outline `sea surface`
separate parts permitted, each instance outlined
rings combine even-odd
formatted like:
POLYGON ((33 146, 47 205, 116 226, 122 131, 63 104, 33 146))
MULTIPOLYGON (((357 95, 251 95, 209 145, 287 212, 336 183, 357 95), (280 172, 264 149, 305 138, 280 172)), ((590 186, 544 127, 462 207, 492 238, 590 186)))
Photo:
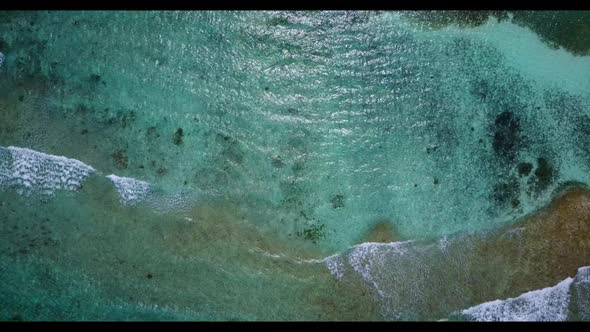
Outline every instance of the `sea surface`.
POLYGON ((32 11, 0 13, 0 320, 590 320, 590 39, 590 12, 552 12, 230 11, 32 11))

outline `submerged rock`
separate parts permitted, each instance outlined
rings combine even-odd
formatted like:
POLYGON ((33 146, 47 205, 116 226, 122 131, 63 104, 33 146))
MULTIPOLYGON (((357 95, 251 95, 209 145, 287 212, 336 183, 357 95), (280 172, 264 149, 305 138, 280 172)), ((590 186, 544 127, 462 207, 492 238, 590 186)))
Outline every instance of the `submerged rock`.
POLYGON ((365 242, 388 243, 398 241, 399 237, 394 230, 394 229, 390 222, 386 220, 378 222, 373 226, 364 239, 364 243, 365 242))
POLYGON ((118 169, 126 169, 128 166, 128 160, 127 151, 124 149, 120 149, 110 155, 113 159, 115 164, 118 169))
POLYGON ((534 173, 535 177, 536 177, 535 186, 538 191, 544 190, 550 185, 553 180, 555 176, 553 166, 544 158, 541 157, 537 159, 537 167, 534 173))
POLYGON ((493 131, 493 148, 496 154, 502 158, 511 161, 513 160, 518 152, 521 141, 521 131, 519 118, 514 115, 513 112, 506 111, 499 114, 495 119, 493 131))
POLYGON ((524 176, 528 176, 532 170, 533 166, 531 163, 526 162, 522 162, 517 165, 517 168, 519 176, 523 177, 524 176))
POLYGON ((342 282, 360 282, 381 306, 383 319, 406 320, 432 320, 450 316, 452 312, 497 299, 514 297, 534 289, 541 289, 553 285, 576 273, 578 267, 585 265, 590 257, 590 191, 583 187, 569 187, 544 209, 513 224, 494 231, 473 235, 460 235, 435 241, 397 242, 387 244, 375 243, 366 243, 354 247, 331 260, 331 266, 337 266, 335 277, 342 282))
POLYGON ((342 194, 337 194, 333 196, 330 201, 333 209, 339 209, 345 207, 345 196, 342 194))
POLYGON ((175 133, 174 136, 173 143, 176 145, 181 145, 183 142, 183 137, 184 135, 183 130, 182 128, 178 128, 175 133))

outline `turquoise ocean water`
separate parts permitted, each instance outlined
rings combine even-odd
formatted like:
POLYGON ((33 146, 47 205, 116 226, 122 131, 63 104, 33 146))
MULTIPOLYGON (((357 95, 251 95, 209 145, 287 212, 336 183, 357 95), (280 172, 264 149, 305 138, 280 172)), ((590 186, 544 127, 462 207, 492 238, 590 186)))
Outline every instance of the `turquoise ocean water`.
MULTIPOLYGON (((471 307, 460 319, 550 319, 571 318, 569 287, 584 289, 586 270, 512 288, 503 287, 517 271, 497 269, 481 260, 483 283, 429 287, 458 279, 462 259, 468 260, 481 237, 507 227, 547 205, 565 183, 590 184, 590 56, 580 50, 590 31, 587 13, 538 19, 558 26, 561 19, 579 23, 567 35, 566 48, 539 21, 526 25, 513 16, 489 16, 477 24, 428 24, 435 20, 410 12, 0 12, 0 201, 0 320, 439 320, 471 307), (555 287, 537 296, 562 299, 542 315, 520 313, 507 317, 475 305, 510 298, 545 287, 555 287), (379 232, 388 239, 379 245, 372 239, 379 232)), ((588 263, 588 251, 579 251, 580 268, 588 263)))

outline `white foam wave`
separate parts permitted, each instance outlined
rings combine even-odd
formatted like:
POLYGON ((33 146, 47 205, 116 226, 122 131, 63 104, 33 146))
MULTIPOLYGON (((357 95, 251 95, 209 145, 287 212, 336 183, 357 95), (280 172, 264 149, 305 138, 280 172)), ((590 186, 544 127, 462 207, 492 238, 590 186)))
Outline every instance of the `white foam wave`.
POLYGON ((585 266, 587 267, 582 267, 578 269, 578 271, 576 275, 575 282, 580 283, 590 283, 590 266, 585 266))
POLYGON ((10 146, 6 148, 0 146, 0 186, 5 187, 15 188, 19 193, 28 195, 35 191, 44 194, 52 195, 56 190, 64 189, 67 190, 78 190, 81 186, 84 180, 91 174, 95 172, 94 168, 79 161, 61 156, 52 155, 24 148, 10 146))
POLYGON ((106 177, 111 180, 119 194, 121 203, 124 205, 131 205, 145 199, 150 192, 151 191, 151 187, 149 183, 132 178, 122 177, 112 174, 106 177))
POLYGON ((414 241, 405 241, 403 242, 380 243, 372 242, 362 243, 351 248, 346 253, 334 255, 327 257, 322 260, 330 272, 337 280, 341 280, 344 276, 345 268, 348 265, 367 282, 383 297, 386 294, 380 289, 379 284, 375 278, 379 277, 381 268, 384 268, 390 258, 406 254, 408 249, 406 246, 414 241))
MULTIPOLYGON (((35 192, 46 195, 51 195, 57 190, 61 189, 74 191, 80 189, 85 179, 90 175, 98 171, 78 160, 44 153, 30 149, 10 146, 5 148, 0 146, 0 188, 13 188, 20 194, 29 195, 35 192)), ((156 212, 179 211, 189 209, 192 201, 190 195, 186 193, 177 193, 165 196, 148 197, 153 191, 151 184, 137 179, 118 176, 113 174, 106 176, 114 185, 119 194, 121 205, 132 205, 147 199, 156 212)))
POLYGON ((334 255, 328 257, 324 259, 324 262, 328 268, 330 272, 337 280, 341 280, 344 276, 344 261, 341 255, 334 255))
POLYGON ((515 298, 511 298, 504 300, 498 300, 484 303, 465 310, 462 313, 469 319, 477 321, 563 321, 567 320, 570 297, 569 289, 574 279, 567 278, 555 286, 529 292, 523 294, 515 298))
POLYGON ((378 271, 382 269, 389 258, 406 254, 407 252, 407 244, 408 244, 414 241, 406 241, 402 242, 382 243, 375 243, 371 242, 367 243, 363 243, 352 248, 351 252, 348 255, 348 261, 350 265, 355 271, 361 275, 364 280, 370 283, 381 296, 385 296, 385 293, 381 290, 375 277, 379 275, 378 271))

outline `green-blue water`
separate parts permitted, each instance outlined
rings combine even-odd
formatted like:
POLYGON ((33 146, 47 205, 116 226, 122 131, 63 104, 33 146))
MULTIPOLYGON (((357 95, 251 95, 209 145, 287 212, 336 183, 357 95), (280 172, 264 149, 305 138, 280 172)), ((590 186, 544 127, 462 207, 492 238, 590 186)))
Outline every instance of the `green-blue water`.
MULTIPOLYGON (((444 251, 413 243, 436 243, 494 232, 547 205, 564 182, 590 183, 590 58, 586 53, 588 13, 578 13, 580 22, 560 47, 557 35, 532 19, 523 23, 513 16, 487 17, 476 25, 429 24, 444 13, 378 12, 67 12, 8 12, 0 15, 0 131, 0 319, 48 320, 75 319, 303 320, 328 319, 440 319, 482 302, 496 300, 469 286, 469 296, 454 288, 436 306, 429 302, 428 283, 444 283, 448 276, 444 251), (371 231, 384 225, 393 251, 401 243, 411 243, 419 253, 400 264, 379 246, 354 246, 371 240, 371 231), (360 279, 341 281, 337 260, 347 256, 360 279), (383 289, 395 273, 407 290, 383 289), (410 276, 415 264, 428 267, 429 277, 410 276), (356 260, 373 261, 384 254, 378 269, 356 260), (407 270, 393 273, 397 263, 407 270)), ((500 286, 491 296, 513 297, 536 288, 519 287, 506 291, 500 286)), ((564 271, 562 276, 541 286, 549 288, 570 275, 564 271)), ((547 24, 569 19, 556 13, 547 24)), ((460 244, 459 258, 472 244, 460 244)))

